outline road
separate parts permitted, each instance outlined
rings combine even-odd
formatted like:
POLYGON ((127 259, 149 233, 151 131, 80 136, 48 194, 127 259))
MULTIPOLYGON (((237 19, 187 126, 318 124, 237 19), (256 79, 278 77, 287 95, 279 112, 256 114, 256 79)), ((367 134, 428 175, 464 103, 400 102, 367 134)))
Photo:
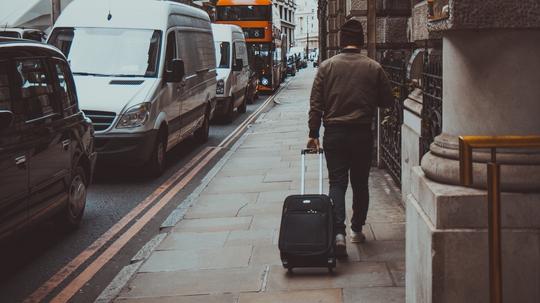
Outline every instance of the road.
MULTIPOLYGON (((168 152, 167 170, 161 178, 153 179, 141 177, 142 173, 137 169, 118 167, 99 167, 94 182, 89 191, 84 219, 80 228, 72 232, 66 232, 52 222, 46 222, 21 235, 0 249, 0 302, 22 302, 30 296, 36 297, 35 292, 53 277, 58 277, 57 272, 78 256, 89 251, 90 246, 137 207, 141 202, 186 165, 198 154, 209 147, 217 146, 251 115, 265 103, 269 96, 261 96, 253 105, 249 105, 246 113, 237 116, 233 123, 227 125, 211 124, 209 141, 203 145, 198 145, 192 140, 188 140, 168 152)), ((159 232, 159 227, 172 210, 176 208, 198 184, 198 182, 227 149, 226 146, 180 191, 139 231, 97 272, 71 300, 73 302, 92 302, 108 284, 123 266, 127 265, 140 248, 159 232)), ((95 253, 82 260, 85 262, 68 275, 63 275, 58 287, 45 287, 43 301, 49 301, 72 281, 118 236, 116 235, 95 253)), ((119 234, 136 221, 132 220, 119 234)), ((265 110, 272 106, 271 101, 265 110)))

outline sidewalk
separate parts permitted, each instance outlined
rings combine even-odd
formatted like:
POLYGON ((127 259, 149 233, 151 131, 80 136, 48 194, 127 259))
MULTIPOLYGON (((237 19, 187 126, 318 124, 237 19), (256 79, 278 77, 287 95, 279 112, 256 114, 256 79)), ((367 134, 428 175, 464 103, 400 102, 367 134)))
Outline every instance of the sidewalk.
MULTIPOLYGON (((299 170, 300 150, 306 143, 308 98, 315 70, 305 69, 300 72, 277 98, 280 103, 259 119, 240 140, 237 149, 193 204, 184 217, 169 233, 122 290, 115 302, 141 302, 264 303, 313 303, 404 302, 405 217, 398 194, 383 170, 372 168, 370 181, 371 205, 368 216, 367 243, 358 245, 348 244, 349 260, 339 262, 334 274, 330 276, 326 269, 297 269, 291 277, 281 265, 277 243, 282 203, 286 196, 299 192, 299 170)), ((308 160, 307 191, 317 189, 317 160, 308 160)), ((349 204, 352 197, 350 191, 347 196, 349 204)))

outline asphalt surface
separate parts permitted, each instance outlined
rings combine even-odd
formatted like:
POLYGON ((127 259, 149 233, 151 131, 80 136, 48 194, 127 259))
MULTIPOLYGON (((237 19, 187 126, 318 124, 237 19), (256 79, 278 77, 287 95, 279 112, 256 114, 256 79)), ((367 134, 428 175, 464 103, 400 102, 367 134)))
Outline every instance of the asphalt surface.
MULTIPOLYGON (((74 232, 66 232, 52 221, 41 224, 5 243, 0 248, 0 302, 22 302, 31 294, 71 260, 78 255, 178 170, 182 168, 195 155, 207 146, 216 146, 262 105, 269 96, 260 96, 253 105, 248 105, 247 112, 237 116, 231 125, 212 123, 210 130, 210 137, 206 145, 197 144, 190 138, 167 153, 167 171, 158 179, 143 178, 140 169, 120 167, 97 167, 97 175, 88 193, 87 206, 81 227, 74 232)), ((220 157, 220 154, 196 176, 194 180, 174 197, 103 269, 72 298, 71 302, 92 302, 109 283, 123 266, 128 265, 129 261, 141 247, 159 232, 159 227, 171 211, 178 206, 191 191, 198 185, 199 181, 220 157)), ((68 278, 64 285, 75 277, 80 270, 68 278)), ((59 289, 47 297, 45 301, 51 299, 59 289)))

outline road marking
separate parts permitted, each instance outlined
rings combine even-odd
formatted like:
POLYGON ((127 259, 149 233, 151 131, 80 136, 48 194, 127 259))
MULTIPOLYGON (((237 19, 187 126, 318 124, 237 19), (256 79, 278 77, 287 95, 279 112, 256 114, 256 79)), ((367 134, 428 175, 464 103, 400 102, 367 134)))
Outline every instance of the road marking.
POLYGON ((271 96, 254 112, 245 120, 228 136, 217 146, 220 147, 225 147, 228 145, 241 134, 244 129, 264 110, 268 104, 272 102, 283 88, 287 86, 282 86, 271 96))
POLYGON ((100 255, 60 292, 57 296, 52 299, 51 303, 59 303, 66 302, 70 299, 108 262, 157 214, 161 209, 167 205, 169 201, 193 179, 214 157, 221 149, 214 149, 194 168, 177 184, 170 190, 154 205, 122 235, 116 240, 100 255))
POLYGON ((212 147, 206 147, 193 158, 189 163, 168 179, 146 198, 141 202, 119 221, 65 266, 61 269, 46 282, 27 298, 24 302, 40 302, 83 264, 90 258, 108 242, 114 237, 128 224, 150 205, 160 196, 173 185, 192 167, 202 158, 212 150, 216 148, 212 147))
POLYGON ((132 226, 114 242, 95 260, 73 280, 54 298, 52 302, 66 302, 88 281, 126 244, 145 226, 147 222, 173 198, 176 193, 186 186, 222 148, 227 146, 258 116, 283 88, 282 86, 274 95, 270 97, 253 113, 216 147, 206 147, 188 162, 189 163, 168 179, 153 192, 106 232, 35 291, 29 297, 25 299, 23 303, 31 303, 40 302, 44 299, 102 248, 134 219, 138 216, 162 195, 164 196, 156 203, 132 226), (180 178, 191 170, 191 172, 180 181, 176 186, 172 187, 180 178), (192 170, 191 169, 203 157, 205 158, 192 170), (143 218, 147 219, 143 224, 143 218))

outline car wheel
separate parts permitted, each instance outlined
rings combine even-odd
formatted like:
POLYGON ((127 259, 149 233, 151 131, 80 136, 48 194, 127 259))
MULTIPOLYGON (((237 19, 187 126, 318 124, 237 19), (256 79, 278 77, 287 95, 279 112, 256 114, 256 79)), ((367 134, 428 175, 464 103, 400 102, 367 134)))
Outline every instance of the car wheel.
POLYGON ((159 132, 152 152, 149 160, 147 164, 147 171, 150 177, 157 177, 161 175, 165 169, 166 157, 166 137, 162 135, 162 132, 159 132))
POLYGON ((85 210, 87 193, 87 183, 85 171, 81 166, 77 166, 73 171, 73 172, 68 189, 68 199, 66 207, 59 215, 57 221, 67 228, 72 229, 79 227, 85 210))
POLYGON ((208 140, 209 136, 209 130, 210 126, 209 115, 208 110, 204 117, 204 120, 202 125, 199 129, 195 131, 194 135, 195 139, 198 143, 204 143, 208 140))
POLYGON ((238 113, 241 113, 242 114, 246 112, 247 108, 247 95, 248 94, 244 95, 242 103, 238 108, 238 113))

